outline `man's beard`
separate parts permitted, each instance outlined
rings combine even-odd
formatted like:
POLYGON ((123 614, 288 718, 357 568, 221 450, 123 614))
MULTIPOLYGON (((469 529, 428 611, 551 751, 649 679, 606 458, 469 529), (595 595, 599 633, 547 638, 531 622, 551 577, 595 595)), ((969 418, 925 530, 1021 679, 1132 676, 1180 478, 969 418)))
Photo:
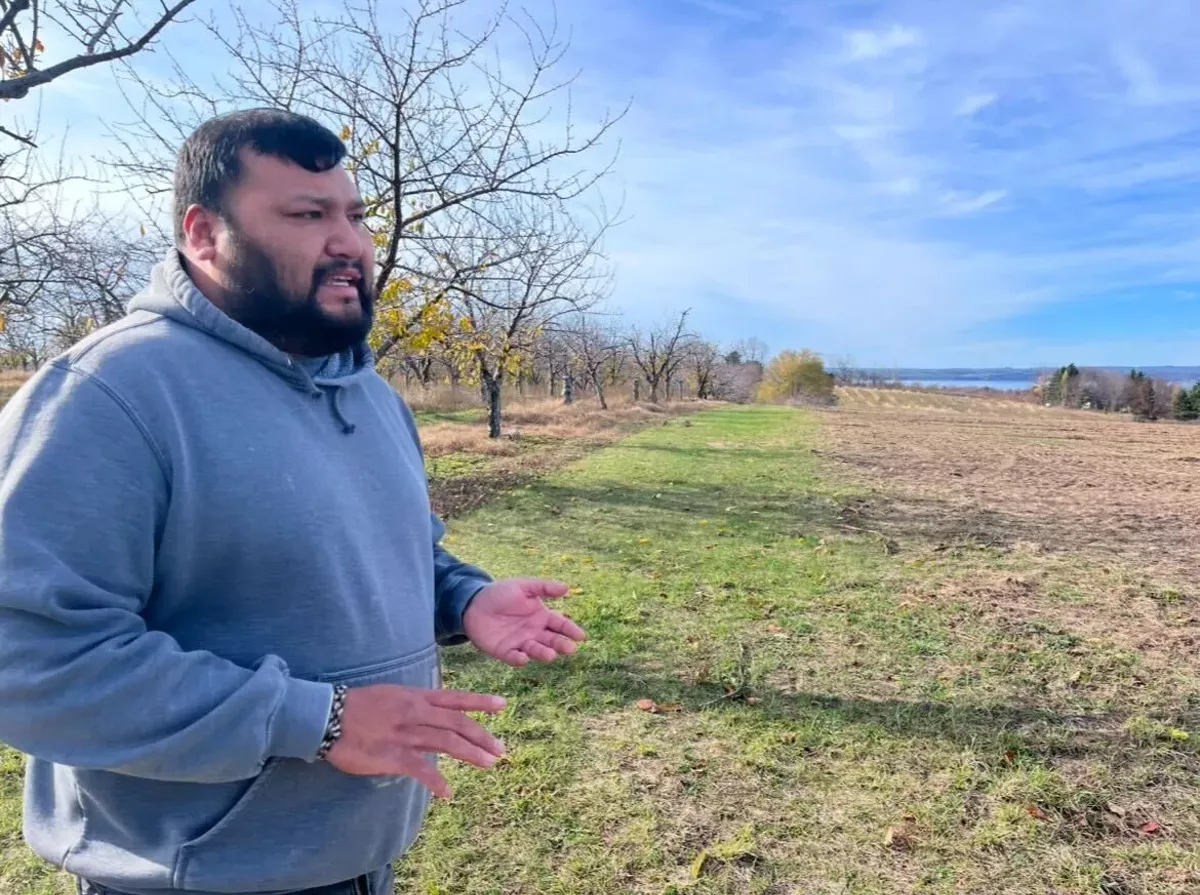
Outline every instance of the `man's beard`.
POLYGON ((315 268, 307 295, 296 294, 284 286, 275 263, 261 248, 235 228, 231 263, 227 275, 228 285, 225 298, 225 311, 236 321, 284 351, 301 356, 316 357, 337 354, 362 342, 373 326, 374 294, 360 263, 332 262, 315 268), (327 277, 345 274, 349 269, 359 273, 356 289, 362 313, 357 320, 340 320, 329 315, 321 306, 317 297, 318 290, 327 277))

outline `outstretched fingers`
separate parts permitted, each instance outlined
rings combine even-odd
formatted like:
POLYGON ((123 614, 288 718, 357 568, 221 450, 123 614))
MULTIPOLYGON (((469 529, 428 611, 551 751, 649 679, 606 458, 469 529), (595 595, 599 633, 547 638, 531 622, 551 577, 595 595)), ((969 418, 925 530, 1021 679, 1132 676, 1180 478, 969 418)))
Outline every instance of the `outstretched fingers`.
POLYGON ((549 630, 581 643, 587 639, 586 633, 581 627, 565 616, 552 612, 546 626, 549 630))

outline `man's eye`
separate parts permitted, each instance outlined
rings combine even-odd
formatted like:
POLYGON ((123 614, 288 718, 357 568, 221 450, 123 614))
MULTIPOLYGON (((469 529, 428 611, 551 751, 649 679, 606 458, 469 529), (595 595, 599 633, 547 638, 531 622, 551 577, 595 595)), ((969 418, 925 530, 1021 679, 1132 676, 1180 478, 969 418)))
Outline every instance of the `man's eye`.
POLYGON ((291 216, 297 218, 313 220, 318 219, 322 216, 322 212, 315 210, 311 210, 307 211, 304 211, 292 214, 291 216))

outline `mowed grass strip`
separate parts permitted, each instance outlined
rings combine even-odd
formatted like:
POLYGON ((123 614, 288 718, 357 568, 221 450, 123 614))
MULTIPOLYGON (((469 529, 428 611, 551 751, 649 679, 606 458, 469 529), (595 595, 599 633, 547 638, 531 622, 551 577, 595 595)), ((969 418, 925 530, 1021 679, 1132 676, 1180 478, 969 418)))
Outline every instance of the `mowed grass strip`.
MULTIPOLYGON (((546 574, 577 587, 566 608, 592 635, 579 656, 555 665, 512 670, 458 648, 447 653, 447 685, 503 693, 512 702, 491 727, 510 745, 510 759, 489 773, 445 763, 458 792, 454 802, 437 806, 416 850, 400 866, 400 891, 424 893, 860 893, 939 892, 1117 893, 1198 891, 1196 754, 1185 724, 1196 677, 1184 671, 1161 683, 1145 674, 1136 654, 1089 628, 1087 636, 1034 620, 1014 625, 955 582, 1030 572, 1030 558, 969 549, 916 560, 868 533, 845 533, 838 520, 853 491, 823 479, 812 449, 818 424, 812 416, 783 408, 727 409, 647 430, 455 523, 453 549, 503 575, 546 574)), ((1048 580, 1046 600, 1071 591, 1048 580)))

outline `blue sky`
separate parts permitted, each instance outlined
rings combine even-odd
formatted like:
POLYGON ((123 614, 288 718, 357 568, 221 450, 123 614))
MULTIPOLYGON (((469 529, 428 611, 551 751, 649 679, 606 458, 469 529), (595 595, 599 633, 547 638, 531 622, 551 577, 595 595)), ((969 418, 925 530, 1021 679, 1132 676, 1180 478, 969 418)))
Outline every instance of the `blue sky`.
MULTIPOLYGON (((617 271, 613 303, 634 319, 649 321, 692 306, 696 326, 717 342, 758 335, 774 349, 807 347, 869 365, 1197 364, 1200 358, 1200 57, 1194 49, 1200 6, 1189 0, 1059 2, 1055 0, 945 2, 941 0, 753 0, 560 0, 557 20, 572 33, 569 66, 581 68, 573 112, 584 120, 634 101, 617 130, 623 148, 605 193, 624 198, 624 223, 607 241, 617 271)), ((108 76, 88 73, 50 94, 44 102, 43 127, 60 128, 67 110, 118 108, 108 76)), ((74 132, 100 146, 104 141, 96 124, 77 117, 74 132)), ((534 0, 526 8, 544 17, 550 5, 534 0)), ((208 64, 195 47, 188 64, 208 64)))

